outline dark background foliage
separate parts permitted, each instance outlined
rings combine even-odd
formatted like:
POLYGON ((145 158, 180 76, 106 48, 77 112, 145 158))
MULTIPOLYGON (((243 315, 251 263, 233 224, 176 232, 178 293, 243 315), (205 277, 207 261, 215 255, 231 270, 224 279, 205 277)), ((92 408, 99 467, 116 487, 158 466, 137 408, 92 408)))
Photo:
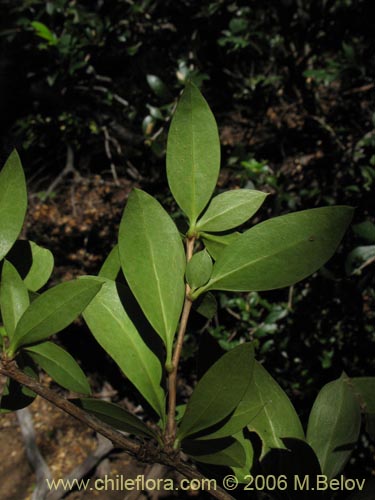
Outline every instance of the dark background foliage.
MULTIPOLYGON (((58 269, 68 272, 95 272, 115 240, 116 229, 128 189, 135 183, 160 196, 161 202, 175 209, 168 191, 164 170, 166 137, 170 118, 184 82, 189 78, 200 86, 217 119, 222 141, 222 170, 217 191, 238 187, 253 187, 272 193, 256 220, 294 210, 339 203, 356 206, 354 225, 335 256, 321 272, 290 289, 265 294, 220 295, 217 315, 207 328, 225 349, 244 339, 256 339, 258 355, 292 398, 304 420, 320 387, 344 370, 350 375, 375 375, 374 334, 375 187, 375 107, 374 103, 375 43, 374 33, 375 3, 371 0, 282 0, 278 1, 204 0, 83 1, 0 0, 0 156, 3 161, 14 146, 20 151, 30 184, 32 212, 27 235, 53 249, 58 269)), ((192 356, 198 345, 196 332, 203 326, 197 319, 192 325, 185 354, 187 374, 193 366, 192 356)), ((373 451, 365 434, 353 467, 370 469, 370 456, 373 451)))

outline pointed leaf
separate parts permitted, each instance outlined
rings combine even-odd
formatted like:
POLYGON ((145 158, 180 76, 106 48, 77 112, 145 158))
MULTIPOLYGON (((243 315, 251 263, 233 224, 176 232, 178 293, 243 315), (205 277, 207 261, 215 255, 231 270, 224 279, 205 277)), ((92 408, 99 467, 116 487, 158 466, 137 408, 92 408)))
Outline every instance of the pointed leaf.
POLYGON ((110 280, 105 280, 103 287, 83 313, 84 318, 96 340, 113 359, 124 373, 163 420, 165 413, 165 397, 164 392, 160 385, 162 376, 162 367, 158 358, 145 343, 124 309, 117 291, 116 283, 110 280))
POLYGON ((101 268, 98 274, 101 277, 110 279, 115 281, 121 269, 121 266, 119 254, 118 245, 115 245, 111 251, 108 255, 101 268))
POLYGON ((185 442, 183 448, 186 453, 195 460, 202 463, 225 466, 242 467, 246 464, 246 453, 244 448, 240 442, 232 437, 228 439, 205 441, 198 441, 190 440, 185 442))
POLYGON ((26 182, 18 153, 13 151, 4 166, 0 173, 0 261, 6 255, 16 240, 22 228, 27 206, 27 201, 26 182))
POLYGON ((343 236, 347 227, 352 219, 353 209, 345 206, 336 206, 311 209, 274 218, 257 225, 239 236, 234 242, 225 248, 215 263, 210 281, 199 292, 211 289, 239 291, 254 291, 269 290, 289 286, 301 280, 316 271, 332 256, 343 236))
POLYGON ((32 255, 32 264, 24 280, 25 283, 28 289, 35 292, 36 291, 46 284, 52 273, 54 265, 54 258, 52 253, 47 249, 42 247, 31 241, 30 240, 30 244, 32 255))
POLYGON ((211 275, 213 266, 211 258, 206 250, 202 250, 194 254, 190 260, 187 264, 186 271, 186 277, 187 281, 192 289, 197 288, 206 284, 209 279, 211 275))
POLYGON ((347 377, 344 375, 338 379, 325 385, 319 393, 314 403, 309 417, 307 433, 307 440, 317 455, 322 469, 322 473, 330 479, 334 477, 342 470, 349 458, 359 435, 361 420, 360 408, 356 398, 348 384, 347 377))
POLYGON ((232 233, 224 235, 215 235, 207 233, 202 232, 201 235, 204 244, 206 248, 214 260, 217 260, 225 248, 230 244, 234 242, 241 233, 237 232, 232 233))
POLYGON ((86 307, 100 289, 102 284, 96 280, 80 279, 60 284, 46 291, 34 300, 19 321, 12 340, 10 344, 9 353, 13 355, 20 346, 34 343, 45 339, 67 327, 86 307))
POLYGON ((63 387, 71 391, 86 394, 91 394, 91 390, 85 374, 71 355, 59 346, 51 342, 45 342, 26 348, 25 350, 33 360, 37 364, 56 382, 63 387))
POLYGON ((20 318, 29 305, 29 298, 28 291, 17 271, 11 263, 5 260, 3 264, 0 291, 0 300, 2 320, 6 331, 7 336, 11 339, 13 335, 20 318))
POLYGON ((167 147, 167 176, 171 191, 178 204, 188 217, 193 227, 198 217, 207 204, 214 190, 218 178, 220 163, 220 147, 218 131, 215 119, 206 101, 196 86, 190 83, 186 87, 178 103, 169 131, 167 147))
POLYGON ((242 398, 250 382, 252 375, 254 363, 254 349, 252 344, 246 343, 238 346, 224 355, 206 372, 198 383, 189 401, 177 435, 180 441, 189 435, 194 434, 215 424, 223 419, 231 413, 236 407, 242 398))
POLYGON ((262 452, 262 457, 272 448, 286 448, 282 442, 282 438, 291 437, 304 440, 304 432, 299 418, 287 395, 260 363, 255 361, 253 377, 251 383, 251 388, 248 389, 244 403, 239 410, 239 413, 247 410, 250 414, 258 409, 261 410, 255 414, 248 425, 248 429, 255 432, 260 436, 263 445, 262 452))
POLYGON ((198 231, 202 230, 206 232, 216 232, 225 231, 236 227, 242 224, 252 217, 264 202, 267 194, 259 191, 248 189, 238 189, 224 192, 213 198, 203 216, 198 221, 196 227, 198 231))
POLYGON ((137 417, 125 409, 113 403, 107 402, 102 400, 86 398, 82 398, 71 401, 78 406, 114 428, 122 431, 141 436, 152 437, 156 437, 154 432, 149 428, 137 417))
POLYGON ((131 289, 146 317, 165 343, 167 351, 167 361, 170 361, 173 341, 183 304, 185 292, 184 276, 185 272, 185 254, 179 233, 173 221, 157 201, 151 196, 140 190, 134 190, 130 196, 121 223, 119 233, 119 251, 121 264, 124 274, 131 289))

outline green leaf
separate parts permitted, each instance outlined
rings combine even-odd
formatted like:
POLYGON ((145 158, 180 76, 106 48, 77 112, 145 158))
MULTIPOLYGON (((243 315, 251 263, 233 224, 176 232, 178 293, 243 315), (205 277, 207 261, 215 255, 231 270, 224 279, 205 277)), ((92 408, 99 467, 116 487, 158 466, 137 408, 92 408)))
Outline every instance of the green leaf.
POLYGON ((212 199, 205 213, 198 221, 196 227, 198 231, 202 230, 206 232, 216 232, 225 231, 236 227, 246 222, 249 218, 253 216, 263 203, 267 194, 259 191, 248 189, 238 189, 222 193, 212 199))
POLYGON ((207 233, 202 232, 201 234, 202 240, 206 248, 215 261, 218 259, 223 251, 227 246, 235 241, 241 233, 237 232, 232 233, 224 235, 214 235, 207 233))
POLYGON ((29 305, 29 298, 28 291, 17 271, 11 263, 5 260, 3 264, 0 291, 0 300, 2 320, 8 337, 12 338, 18 322, 20 318, 29 305))
POLYGON ((25 350, 33 360, 37 364, 56 382, 63 387, 71 391, 86 394, 91 394, 90 386, 84 373, 71 355, 59 346, 51 342, 46 342, 26 348, 25 350))
POLYGON ((238 346, 225 354, 215 363, 210 368, 203 376, 195 388, 189 401, 178 431, 177 436, 180 441, 188 436, 210 427, 228 416, 236 407, 241 400, 250 382, 252 375, 254 363, 254 349, 252 344, 246 343, 238 346))
POLYGON ((243 467, 246 463, 246 453, 244 448, 240 442, 233 438, 228 438, 230 439, 205 441, 199 441, 189 440, 184 443, 183 450, 191 457, 198 462, 216 465, 238 467, 243 467))
POLYGON ((119 251, 122 268, 127 281, 146 317, 165 343, 167 352, 167 363, 171 358, 173 341, 183 304, 185 293, 184 275, 186 266, 184 249, 179 233, 173 221, 158 202, 151 196, 140 190, 134 190, 130 196, 121 223, 119 233, 119 251))
POLYGON ((147 82, 148 84, 156 96, 164 100, 165 101, 172 101, 173 98, 168 88, 162 80, 158 77, 154 75, 149 74, 146 76, 147 82))
POLYGON ((336 206, 311 209, 274 218, 257 225, 239 236, 235 241, 224 249, 215 263, 210 281, 202 288, 198 292, 209 290, 252 291, 269 290, 289 286, 303 279, 317 270, 332 256, 341 240, 352 218, 353 208, 344 206, 336 206))
POLYGON ((31 241, 30 240, 30 244, 32 255, 32 263, 31 267, 29 271, 24 279, 24 281, 28 289, 32 291, 37 291, 46 284, 52 273, 54 265, 54 259, 53 255, 49 250, 42 247, 31 241))
POLYGON ((84 312, 83 316, 96 340, 113 359, 124 373, 163 420, 165 415, 165 397, 164 392, 160 385, 162 376, 162 367, 158 358, 145 343, 127 314, 121 302, 115 282, 106 280, 102 288, 84 312))
MULTIPOLYGON (((20 384, 13 379, 7 378, 2 395, 0 393, 0 414, 16 411, 30 405, 36 397, 35 393, 26 387, 20 384)), ((17 358, 17 364, 22 371, 32 378, 38 381, 38 375, 34 368, 32 361, 26 356, 20 354, 17 358)))
POLYGON ((238 410, 239 413, 248 411, 249 415, 254 414, 248 425, 248 429, 255 432, 260 436, 263 445, 262 450, 262 457, 272 448, 286 448, 280 439, 290 437, 305 440, 304 432, 299 418, 287 395, 260 363, 255 362, 253 377, 249 388, 241 406, 238 410), (255 412, 259 409, 258 413, 255 412))
POLYGON ((120 257, 119 254, 118 245, 115 245, 108 255, 101 268, 98 274, 101 277, 110 279, 115 281, 121 269, 120 257))
POLYGON ((236 434, 246 427, 252 424, 256 417, 261 415, 261 412, 265 411, 266 403, 259 400, 259 398, 254 396, 257 392, 254 383, 250 382, 243 397, 229 418, 219 424, 215 424, 214 429, 206 429, 210 433, 206 433, 198 438, 203 440, 210 439, 217 439, 236 434))
POLYGON ((198 301, 195 301, 193 304, 194 309, 202 316, 209 320, 213 318, 217 311, 217 302, 215 296, 210 292, 199 297, 198 301))
POLYGON ((26 182, 18 153, 14 150, 9 157, 0 173, 0 261, 6 255, 16 240, 22 228, 27 206, 27 201, 26 182))
POLYGON ((369 221, 365 221, 363 222, 352 226, 352 227, 354 234, 359 237, 362 238, 370 243, 375 243, 375 224, 369 221))
POLYGON ((141 436, 151 437, 156 438, 155 433, 149 428, 138 418, 123 408, 113 403, 108 402, 96 399, 86 398, 82 398, 71 401, 81 408, 111 426, 118 430, 141 436))
POLYGON ((187 264, 186 271, 186 277, 187 281, 192 289, 205 285, 210 278, 213 266, 212 261, 210 256, 206 250, 202 250, 194 254, 190 260, 187 264))
POLYGON ((367 262, 372 262, 372 260, 375 256, 375 245, 367 245, 363 246, 359 246, 352 250, 348 255, 346 259, 345 265, 346 273, 349 275, 361 271, 367 262))
POLYGON ((178 103, 169 131, 167 147, 167 176, 171 191, 178 204, 188 217, 192 228, 198 217, 207 204, 214 190, 218 177, 220 165, 220 147, 218 131, 215 119, 207 103, 196 86, 189 82, 186 87, 178 103))
POLYGON ((40 22, 36 21, 32 21, 31 24, 35 31, 37 36, 49 42, 50 45, 54 45, 57 43, 57 39, 55 34, 51 32, 49 28, 44 24, 40 22))
POLYGON ((349 458, 359 435, 361 420, 360 408, 357 400, 351 388, 349 387, 347 377, 344 375, 338 379, 325 385, 319 393, 314 403, 309 417, 307 433, 307 440, 315 452, 318 458, 322 469, 322 473, 330 479, 334 477, 342 470, 349 458))
POLYGON ((245 452, 245 463, 240 467, 231 467, 235 476, 240 483, 245 484, 249 484, 249 473, 252 468, 254 460, 254 450, 250 439, 244 437, 243 432, 233 435, 239 441, 243 448, 245 452))
POLYGON ((79 279, 60 284, 48 290, 35 299, 30 305, 18 322, 14 335, 10 342, 9 353, 12 356, 20 346, 34 343, 45 339, 67 327, 86 307, 100 289, 102 285, 98 280, 79 279))
POLYGON ((17 240, 7 255, 7 260, 12 263, 17 270, 29 290, 34 292, 40 289, 49 279, 53 270, 54 260, 52 253, 48 250, 31 241, 23 240, 17 240))

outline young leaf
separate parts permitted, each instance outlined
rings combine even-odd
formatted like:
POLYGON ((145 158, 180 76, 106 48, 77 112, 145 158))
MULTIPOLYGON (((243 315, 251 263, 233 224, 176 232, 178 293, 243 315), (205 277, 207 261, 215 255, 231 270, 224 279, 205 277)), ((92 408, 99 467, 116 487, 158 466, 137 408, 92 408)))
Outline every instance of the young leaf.
POLYGON ((205 213, 198 221, 196 227, 197 231, 216 232, 225 231, 236 227, 246 222, 249 218, 253 216, 263 203, 267 194, 259 191, 248 189, 237 189, 228 191, 220 194, 212 199, 205 213))
POLYGON ((44 342, 24 349, 32 359, 37 364, 56 382, 63 387, 71 391, 86 394, 91 394, 91 390, 86 377, 84 373, 71 355, 59 346, 51 342, 44 342))
POLYGON ((360 431, 361 417, 359 404, 348 383, 347 377, 344 375, 338 379, 325 385, 319 393, 314 403, 309 417, 307 433, 307 440, 315 452, 318 458, 322 469, 322 473, 330 479, 334 477, 341 471, 348 460, 356 442, 360 431))
POLYGON ((52 253, 47 249, 42 247, 31 241, 29 241, 32 255, 32 265, 24 279, 25 284, 30 291, 37 291, 46 284, 52 273, 54 265, 54 258, 52 253))
POLYGON ((10 343, 9 354, 13 355, 19 347, 41 341, 62 330, 70 324, 86 307, 100 289, 102 284, 96 280, 79 279, 60 284, 48 290, 35 299, 20 319, 10 343))
POLYGON ((301 280, 316 271, 332 256, 343 236, 352 218, 353 208, 345 206, 333 206, 302 211, 274 218, 257 225, 239 236, 235 241, 224 249, 215 263, 210 281, 205 286, 198 290, 198 294, 207 290, 256 291, 269 290, 289 286, 301 280))
POLYGON ((252 375, 254 363, 254 349, 252 344, 246 343, 238 346, 224 355, 206 372, 198 383, 189 401, 183 418, 180 425, 177 436, 180 441, 186 437, 212 426, 226 417, 234 410, 242 398, 250 382, 252 375))
POLYGON ((214 260, 217 260, 223 251, 228 245, 233 243, 238 237, 242 233, 236 232, 224 235, 215 235, 207 233, 202 232, 201 235, 202 240, 206 248, 214 260))
POLYGON ((130 196, 121 223, 119 233, 119 251, 121 264, 124 274, 131 289, 146 317, 165 343, 167 351, 167 362, 170 361, 174 337, 181 312, 185 293, 184 275, 186 266, 183 245, 178 231, 173 221, 157 201, 151 196, 140 190, 134 190, 130 196))
POLYGON ((194 84, 188 83, 178 103, 169 131, 167 147, 167 172, 168 182, 172 193, 178 204, 189 218, 191 227, 193 227, 198 217, 207 204, 214 190, 218 178, 220 163, 220 147, 218 131, 215 119, 206 101, 194 84))
POLYGON ((217 311, 217 302, 215 296, 210 292, 201 296, 200 296, 199 300, 194 302, 193 305, 194 309, 201 315, 209 320, 213 318, 217 311))
POLYGON ((16 240, 22 228, 27 206, 27 195, 25 178, 18 153, 14 150, 9 157, 0 173, 0 261, 6 255, 16 240))
POLYGON ((238 411, 238 417, 240 417, 242 412, 249 411, 249 417, 253 412, 253 416, 249 422, 248 429, 257 433, 262 441, 262 457, 272 448, 285 448, 282 442, 281 438, 292 437, 304 440, 304 432, 299 418, 287 395, 260 363, 255 361, 253 377, 244 399, 242 404, 238 411), (258 408, 260 410, 254 415, 258 408))
POLYGON ((0 291, 0 300, 2 320, 6 331, 7 336, 11 339, 13 335, 20 318, 29 305, 29 297, 27 289, 17 271, 11 263, 5 260, 3 264, 0 291))
POLYGON ((246 453, 244 448, 240 442, 233 438, 229 438, 221 440, 201 441, 189 440, 184 443, 183 450, 191 457, 198 462, 216 465, 238 467, 240 468, 244 466, 246 462, 246 453))
POLYGON ((83 313, 84 318, 96 340, 113 359, 124 373, 163 420, 165 413, 165 395, 160 385, 162 376, 162 368, 158 358, 145 343, 124 309, 119 296, 115 282, 106 280, 102 288, 83 313))
POLYGON ((80 399, 72 400, 72 402, 89 413, 95 416, 102 421, 110 425, 116 429, 136 435, 150 437, 156 437, 153 431, 146 426, 140 419, 123 408, 115 404, 97 399, 81 398, 80 399))
POLYGON ((206 284, 209 279, 211 275, 213 265, 211 258, 206 250, 202 250, 193 255, 189 262, 187 263, 186 272, 186 277, 187 281, 192 289, 197 288, 206 284))
POLYGON ((118 245, 116 244, 112 249, 105 260, 98 274, 101 277, 110 279, 115 281, 120 271, 121 267, 119 254, 118 245))

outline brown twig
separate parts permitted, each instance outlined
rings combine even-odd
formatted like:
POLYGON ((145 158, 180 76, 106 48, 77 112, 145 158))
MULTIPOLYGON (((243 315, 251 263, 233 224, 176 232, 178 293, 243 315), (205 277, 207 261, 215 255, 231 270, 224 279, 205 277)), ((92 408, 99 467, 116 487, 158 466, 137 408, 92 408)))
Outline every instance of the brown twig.
MULTIPOLYGON (((167 453, 167 450, 162 450, 152 443, 140 444, 126 437, 92 415, 88 414, 72 403, 59 395, 54 391, 45 386, 36 380, 31 378, 19 369, 15 361, 3 358, 0 363, 0 374, 13 379, 23 385, 50 402, 60 409, 74 417, 97 432, 108 438, 111 442, 139 460, 146 463, 159 463, 167 466, 175 470, 185 477, 191 480, 203 480, 207 478, 191 466, 182 461, 180 455, 167 453)), ((210 491, 211 496, 220 500, 233 500, 233 497, 220 487, 210 491)))
MULTIPOLYGON (((192 302, 189 296, 190 290, 190 286, 186 283, 185 299, 175 346, 172 361, 173 367, 168 377, 168 404, 167 423, 165 435, 165 443, 167 447, 173 448, 173 444, 175 439, 176 429, 175 415, 176 407, 177 379, 178 369, 184 338, 191 309, 192 302)), ((195 239, 196 237, 186 238, 186 258, 188 263, 193 254, 195 239)))

